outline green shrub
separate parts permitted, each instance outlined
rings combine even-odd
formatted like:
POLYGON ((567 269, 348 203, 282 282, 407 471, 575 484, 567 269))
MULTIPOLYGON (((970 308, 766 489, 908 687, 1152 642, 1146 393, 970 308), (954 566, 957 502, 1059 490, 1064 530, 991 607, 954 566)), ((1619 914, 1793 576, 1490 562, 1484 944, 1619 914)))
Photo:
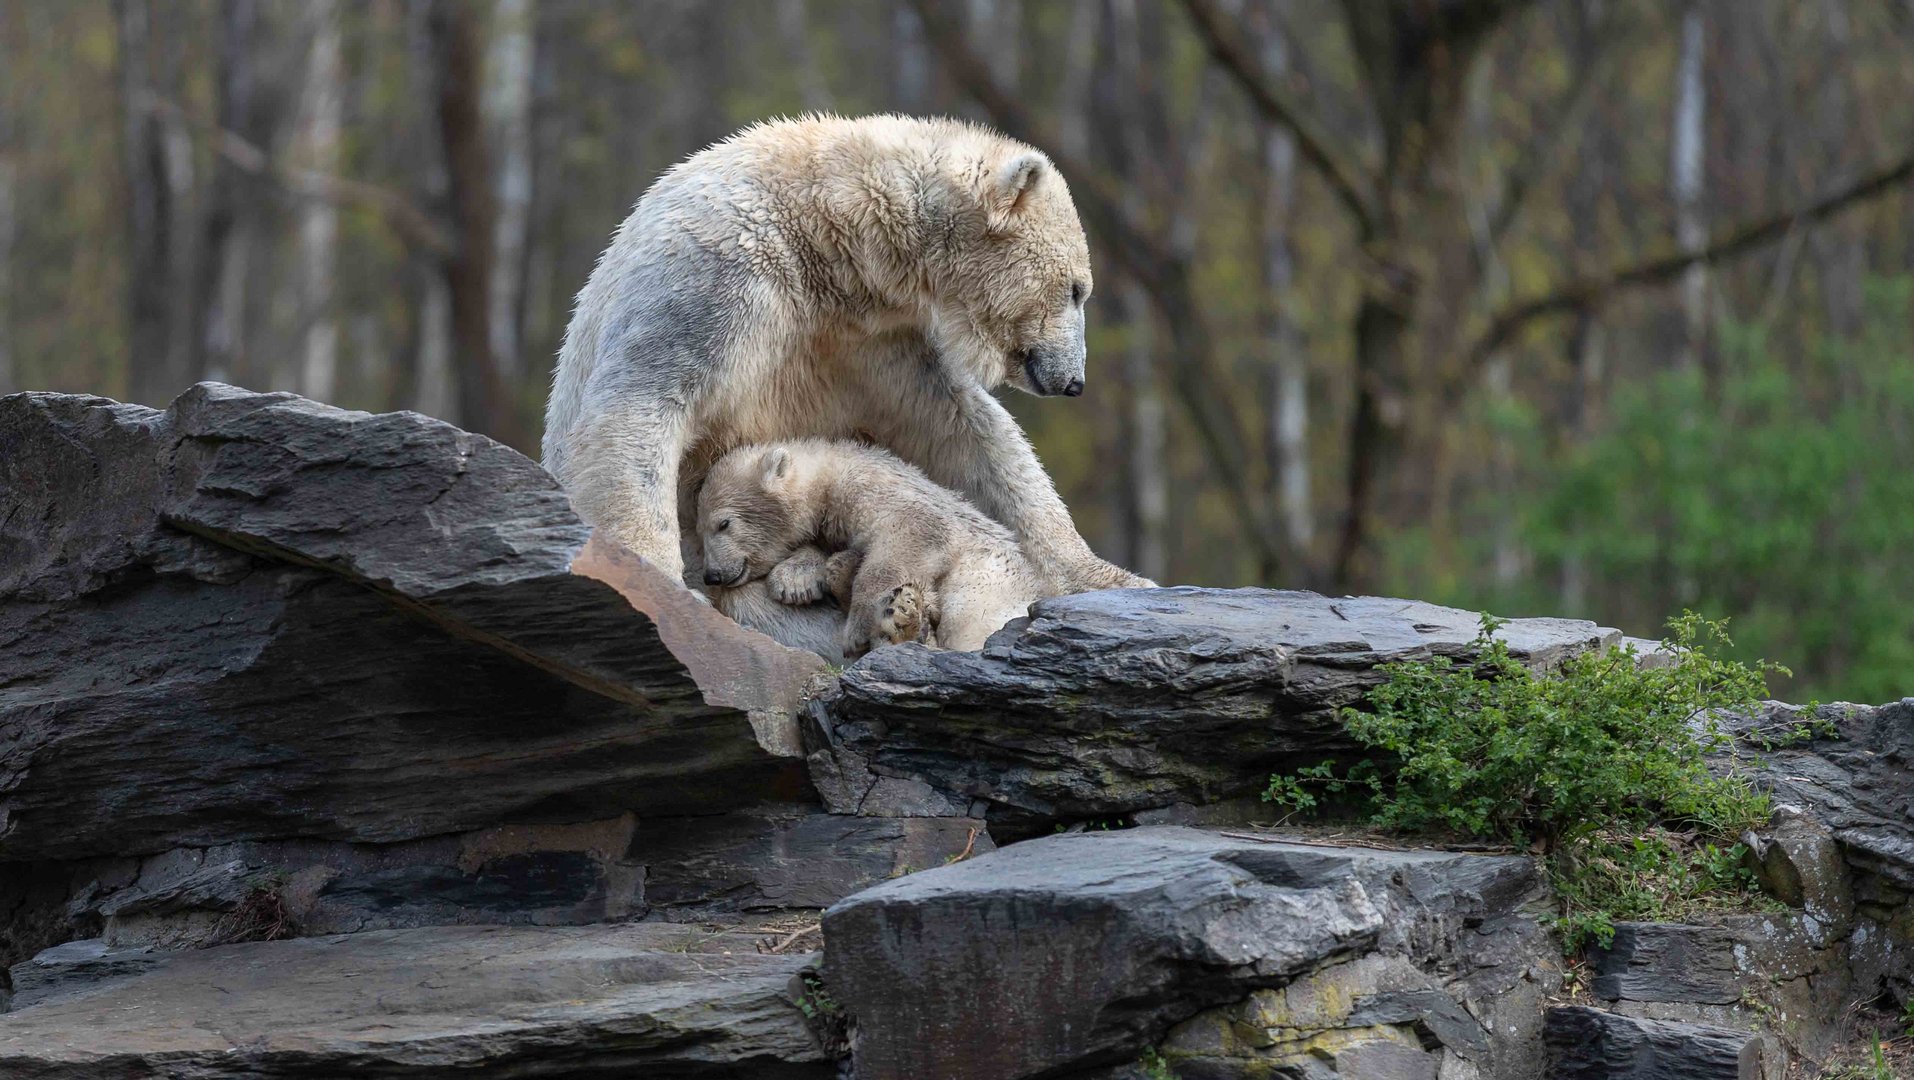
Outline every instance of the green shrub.
POLYGON ((1666 916, 1725 894, 1745 893, 1750 883, 1740 869, 1739 833, 1767 819, 1768 801, 1740 776, 1715 774, 1705 758, 1729 741, 1712 710, 1745 708, 1765 696, 1764 673, 1783 669, 1716 659, 1709 648, 1730 645, 1723 625, 1689 613, 1673 621, 1661 655, 1648 664, 1629 646, 1569 659, 1552 677, 1535 678, 1496 637, 1499 621, 1484 615, 1472 664, 1441 658, 1385 666, 1386 681, 1367 694, 1367 709, 1345 708, 1342 721, 1362 745, 1385 752, 1385 764, 1365 760, 1339 775, 1328 762, 1272 778, 1264 798, 1304 812, 1318 807, 1318 792, 1354 795, 1367 804, 1373 825, 1392 830, 1448 832, 1540 849, 1566 905, 1561 925, 1571 945, 1611 935, 1613 918, 1666 916))

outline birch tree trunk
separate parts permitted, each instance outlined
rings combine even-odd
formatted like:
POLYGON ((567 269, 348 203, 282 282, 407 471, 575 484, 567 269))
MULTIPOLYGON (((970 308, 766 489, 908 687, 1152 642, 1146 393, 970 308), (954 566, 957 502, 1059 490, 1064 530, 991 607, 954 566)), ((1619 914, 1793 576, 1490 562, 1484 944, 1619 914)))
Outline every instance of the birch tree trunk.
POLYGON ((523 372, 522 318, 534 169, 532 127, 532 106, 535 50, 533 0, 498 0, 493 12, 493 30, 486 61, 484 110, 496 152, 495 187, 497 221, 494 233, 495 258, 490 286, 490 342, 501 376, 510 380, 523 372))
MULTIPOLYGON (((339 334, 333 301, 339 225, 339 208, 329 200, 304 200, 297 212, 297 270, 294 276, 296 299, 291 306, 301 327, 297 386, 301 394, 319 401, 330 401, 336 396, 339 334)), ((296 165, 327 176, 339 174, 344 93, 339 0, 308 0, 303 20, 309 43, 292 157, 296 165)))
MULTIPOLYGON (((1292 547, 1305 552, 1313 546, 1316 534, 1308 440, 1307 360, 1301 349, 1298 330, 1288 311, 1293 302, 1294 262, 1290 242, 1295 192, 1296 150, 1294 135, 1286 126, 1259 125, 1260 198, 1259 333, 1264 354, 1264 408, 1268 433, 1265 445, 1265 467, 1278 492, 1278 502, 1292 547)), ((1266 5, 1255 5, 1265 75, 1279 81, 1288 76, 1288 44, 1266 5)))
MULTIPOLYGON (((1677 244, 1683 252, 1699 251, 1708 242, 1703 210, 1703 177, 1705 114, 1706 109, 1704 75, 1705 19, 1698 1, 1690 0, 1682 14, 1680 50, 1677 61, 1671 148, 1671 194, 1675 209, 1677 244)), ((1689 369, 1701 363, 1707 327, 1708 286, 1706 269, 1699 261, 1684 270, 1680 286, 1683 317, 1683 340, 1676 364, 1689 369)))

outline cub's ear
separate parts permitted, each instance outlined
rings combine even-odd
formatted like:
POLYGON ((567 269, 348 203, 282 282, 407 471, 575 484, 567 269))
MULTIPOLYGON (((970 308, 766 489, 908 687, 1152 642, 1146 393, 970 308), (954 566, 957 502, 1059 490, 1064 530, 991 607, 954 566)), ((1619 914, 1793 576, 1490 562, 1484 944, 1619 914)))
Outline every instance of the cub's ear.
POLYGON ((762 481, 768 487, 778 486, 787 477, 791 462, 790 455, 787 449, 779 447, 767 451, 761 459, 762 481))
POLYGON ((991 189, 986 198, 992 225, 999 226, 1007 224, 1027 205, 1027 198, 1051 167, 1047 159, 1040 153, 1026 151, 1015 155, 998 167, 990 183, 991 189))

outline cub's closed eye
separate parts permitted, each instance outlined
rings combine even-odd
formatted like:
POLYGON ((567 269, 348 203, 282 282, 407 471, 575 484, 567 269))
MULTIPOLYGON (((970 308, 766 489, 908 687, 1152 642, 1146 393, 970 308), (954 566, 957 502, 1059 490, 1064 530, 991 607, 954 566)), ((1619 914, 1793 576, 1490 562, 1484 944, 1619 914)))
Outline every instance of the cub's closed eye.
POLYGON ((727 518, 719 522, 716 527, 715 531, 722 532, 728 530, 732 523, 731 519, 727 518))

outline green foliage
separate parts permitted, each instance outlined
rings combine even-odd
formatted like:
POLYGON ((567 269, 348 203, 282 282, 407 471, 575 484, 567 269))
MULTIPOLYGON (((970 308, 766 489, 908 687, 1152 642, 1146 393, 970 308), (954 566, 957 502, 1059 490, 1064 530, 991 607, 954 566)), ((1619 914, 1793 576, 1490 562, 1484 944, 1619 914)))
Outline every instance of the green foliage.
POLYGON ((1176 1075, 1161 1051, 1153 1047, 1144 1051, 1138 1062, 1146 1080, 1176 1080, 1176 1075))
POLYGON ((1706 710, 1745 706, 1764 696, 1766 664, 1752 667, 1710 656, 1709 640, 1728 644, 1724 626, 1689 614, 1672 622, 1664 663, 1645 665, 1631 646, 1567 660, 1554 678, 1535 679, 1494 633, 1501 623, 1484 615, 1473 666, 1444 657, 1385 666, 1386 681, 1368 694, 1368 709, 1346 708, 1341 717, 1355 739, 1392 757, 1391 772, 1365 761, 1337 779, 1326 763, 1273 779, 1265 798, 1306 810, 1315 805, 1308 789, 1355 790, 1371 799, 1375 825, 1402 830, 1440 829, 1512 842, 1539 840, 1550 849, 1606 826, 1672 821, 1717 826, 1765 817, 1766 802, 1739 780, 1711 775, 1703 756, 1728 740, 1706 710))
POLYGON ((1569 949, 1577 948, 1590 939, 1608 944, 1618 920, 1679 921, 1710 911, 1745 908, 1758 901, 1755 878, 1743 862, 1745 847, 1652 828, 1638 835, 1607 829, 1563 848, 1548 859, 1548 873, 1563 908, 1555 923, 1569 949))
MULTIPOLYGON (((1574 564, 1593 586, 1591 616, 1622 626, 1679 604, 1735 614, 1738 635, 1753 653, 1796 657, 1804 678, 1786 694, 1872 702, 1898 698, 1914 665, 1914 563, 1904 556, 1914 544, 1914 294, 1914 277, 1870 282, 1866 331, 1856 339, 1814 337, 1806 349, 1777 347, 1761 327, 1723 326, 1714 377, 1679 370, 1617 388, 1606 433, 1568 451, 1540 482, 1540 494, 1499 512, 1524 514, 1523 540, 1545 567, 1574 564)), ((1559 607, 1559 597, 1537 595, 1470 597, 1472 602, 1559 607)))
POLYGON ((1444 658, 1387 665, 1385 682, 1369 692, 1366 709, 1345 708, 1341 719, 1362 745, 1386 752, 1388 765, 1362 761, 1339 776, 1328 762, 1272 778, 1264 798, 1298 810, 1315 809, 1318 791, 1360 796, 1378 827, 1411 831, 1443 831, 1541 847, 1564 900, 1562 927, 1574 946, 1591 934, 1606 939, 1614 919, 1672 915, 1750 890, 1735 837, 1768 817, 1768 800, 1739 776, 1712 773, 1705 755, 1729 742, 1711 710, 1745 707, 1765 696, 1764 674, 1785 669, 1717 659, 1711 649, 1731 647, 1724 625, 1689 613, 1672 621, 1659 655, 1645 660, 1630 646, 1569 659, 1552 677, 1535 678, 1494 634, 1501 623, 1484 615, 1472 665, 1444 658))
POLYGON ((796 1000, 797 1007, 804 1016, 812 1021, 827 1022, 839 1021, 842 1017, 842 1009, 829 992, 820 977, 813 973, 807 972, 802 976, 803 990, 796 1000))

